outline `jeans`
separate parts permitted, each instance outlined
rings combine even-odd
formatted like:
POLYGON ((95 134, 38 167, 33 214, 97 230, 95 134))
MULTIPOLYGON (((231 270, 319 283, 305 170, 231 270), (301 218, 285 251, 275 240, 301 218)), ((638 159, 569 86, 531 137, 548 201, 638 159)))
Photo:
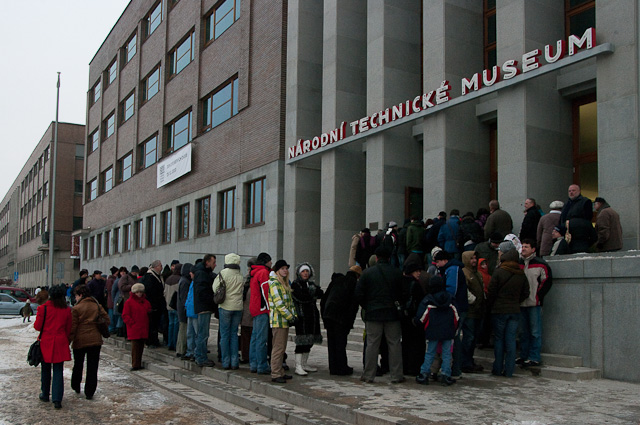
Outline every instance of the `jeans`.
POLYGON ((63 362, 55 363, 54 364, 42 362, 41 365, 41 393, 46 397, 48 397, 51 390, 51 398, 52 402, 61 402, 64 394, 63 373, 63 362), (51 378, 52 367, 53 369, 53 383, 51 378))
POLYGON ((85 356, 86 354, 87 362, 87 366, 84 392, 86 396, 90 398, 93 397, 97 387, 98 375, 98 368, 100 356, 101 346, 97 345, 98 346, 91 346, 78 349, 73 349, 73 355, 74 361, 71 382, 71 386, 75 391, 79 392, 81 383, 85 356))
POLYGON ((465 312, 463 313, 459 313, 459 319, 458 328, 454 339, 453 352, 452 372, 453 376, 461 376, 461 368, 463 361, 463 357, 462 330, 465 325, 466 317, 467 313, 465 312))
POLYGON ((496 375, 500 375, 504 372, 505 376, 510 377, 513 375, 515 367, 516 351, 516 336, 520 317, 520 313, 512 313, 508 314, 492 314, 492 321, 495 340, 494 343, 494 352, 495 360, 493 365, 492 374, 496 375))
POLYGON ((537 362, 541 362, 542 328, 542 306, 534 306, 532 307, 521 307, 521 314, 520 319, 521 327, 520 342, 521 352, 520 357, 524 360, 529 360, 537 362))
POLYGON ((191 357, 195 357, 196 344, 198 331, 197 322, 198 324, 198 318, 188 318, 187 327, 187 346, 185 356, 191 357))
POLYGON ((442 362, 441 369, 442 375, 450 377, 452 372, 451 368, 452 352, 452 348, 453 340, 432 340, 427 342, 427 347, 424 358, 424 361, 420 369, 420 375, 427 375, 430 373, 430 369, 436 355, 438 345, 441 344, 442 358, 442 362))
POLYGON ((113 308, 109 308, 108 310, 108 314, 110 321, 109 327, 109 331, 112 333, 115 332, 116 327, 116 323, 114 319, 114 310, 113 308))
POLYGON ((220 342, 222 358, 222 366, 225 368, 234 367, 238 367, 239 363, 239 349, 238 330, 242 317, 242 310, 232 311, 219 308, 220 332, 220 342))
POLYGON ((195 353, 196 363, 201 364, 206 362, 209 360, 207 355, 208 347, 207 349, 210 327, 211 313, 199 313, 197 320, 197 332, 195 353))
POLYGON ((470 318, 466 317, 463 324, 462 333, 462 368, 471 368, 474 364, 474 359, 473 359, 476 346, 476 337, 480 335, 482 322, 482 319, 478 318, 470 318))
POLYGON ((176 310, 168 310, 168 342, 167 346, 171 349, 175 349, 176 347, 178 331, 179 324, 178 315, 176 310))
POLYGON ((270 366, 267 360, 267 346, 269 331, 269 314, 261 314, 253 318, 253 327, 251 336, 249 357, 250 369, 262 373, 270 372, 270 366))

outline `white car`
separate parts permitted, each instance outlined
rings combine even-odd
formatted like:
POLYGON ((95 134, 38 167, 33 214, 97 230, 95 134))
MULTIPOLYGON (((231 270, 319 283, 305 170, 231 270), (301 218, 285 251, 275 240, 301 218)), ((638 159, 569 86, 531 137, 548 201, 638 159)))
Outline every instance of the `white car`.
MULTIPOLYGON (((26 303, 18 300, 12 296, 4 293, 0 293, 0 314, 7 315, 21 315, 21 310, 25 305, 26 303)), ((31 305, 32 312, 35 316, 38 305, 32 302, 31 305)))

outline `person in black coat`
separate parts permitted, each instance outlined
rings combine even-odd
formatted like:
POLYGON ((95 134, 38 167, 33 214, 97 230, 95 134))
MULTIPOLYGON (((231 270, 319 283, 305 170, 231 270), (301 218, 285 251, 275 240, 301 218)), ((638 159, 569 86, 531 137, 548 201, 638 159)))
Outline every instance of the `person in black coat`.
POLYGON ((295 339, 296 349, 295 347, 296 366, 295 373, 302 376, 307 375, 307 372, 316 372, 317 369, 308 365, 307 363, 311 348, 315 344, 322 344, 322 336, 320 330, 320 314, 317 307, 317 299, 322 297, 324 292, 312 279, 314 275, 312 266, 308 263, 304 262, 296 265, 296 278, 291 284, 292 297, 295 307, 297 315, 297 319, 295 325, 296 334, 295 339))
POLYGON ((401 321, 402 331, 402 345, 403 373, 406 375, 415 376, 419 374, 420 367, 424 360, 424 356, 426 347, 423 332, 420 327, 416 327, 412 319, 417 312, 419 304, 427 294, 428 287, 431 276, 424 268, 420 255, 413 253, 407 257, 403 269, 403 276, 402 301, 404 308, 404 316, 401 321))
POLYGON ((520 237, 519 237, 521 241, 525 239, 536 239, 537 235, 537 229, 541 216, 540 212, 539 207, 536 203, 535 199, 531 198, 527 198, 524 205, 525 207, 525 216, 521 226, 520 237))
POLYGON ((179 324, 178 337, 176 345, 176 357, 182 357, 186 352, 187 344, 186 340, 187 336, 187 318, 185 305, 191 281, 190 273, 193 266, 191 263, 185 263, 181 269, 181 277, 178 283, 178 291, 177 308, 179 324))
POLYGON ((354 296, 355 287, 362 271, 357 265, 350 268, 345 275, 338 273, 333 274, 330 283, 321 300, 321 312, 324 325, 327 332, 327 339, 329 370, 331 375, 349 375, 353 374, 353 368, 349 366, 346 351, 348 336, 353 326, 358 309, 358 305, 354 296))
POLYGON ((160 260, 155 260, 143 276, 140 283, 144 284, 146 299, 150 302, 152 309, 149 318, 149 334, 147 344, 148 348, 156 348, 160 346, 158 335, 161 319, 166 309, 166 301, 164 297, 164 282, 161 275, 162 269, 162 264, 160 260))

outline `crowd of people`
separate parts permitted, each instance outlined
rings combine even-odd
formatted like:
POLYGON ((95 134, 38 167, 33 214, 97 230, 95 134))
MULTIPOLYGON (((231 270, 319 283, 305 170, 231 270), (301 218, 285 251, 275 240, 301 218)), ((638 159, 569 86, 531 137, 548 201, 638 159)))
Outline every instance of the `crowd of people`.
POLYGON ((365 325, 362 382, 373 383, 376 377, 389 372, 392 384, 404 382, 408 374, 424 385, 435 379, 448 387, 464 373, 478 373, 484 369, 473 360, 476 346, 493 344, 495 358, 491 374, 512 377, 516 366, 533 367, 541 365, 542 327, 542 305, 552 283, 552 273, 543 256, 595 250, 606 251, 622 249, 622 233, 618 214, 601 198, 595 199, 596 227, 591 226, 592 202, 581 195, 579 186, 570 185, 568 202, 554 201, 545 215, 532 197, 525 200, 520 236, 513 234, 513 219, 494 199, 487 208, 462 215, 455 209, 423 222, 419 217, 411 217, 399 231, 395 221, 374 237, 367 228, 352 237, 348 272, 334 273, 325 291, 315 282, 313 266, 306 261, 297 265, 290 276, 290 265, 282 258, 273 263, 270 255, 264 252, 249 260, 246 277, 240 272, 240 255, 227 253, 221 271, 216 274, 217 258, 211 253, 191 264, 175 260, 165 267, 159 259, 142 268, 111 267, 108 277, 96 269, 90 277, 86 269, 72 286, 59 285, 40 291, 35 329, 39 330, 43 354, 41 400, 49 402, 49 393, 56 408, 62 407, 62 362, 71 360, 70 343, 74 361, 71 388, 79 394, 85 358, 87 363, 84 393, 88 400, 95 394, 102 336, 96 324, 99 318, 108 324, 110 333, 130 340, 133 372, 143 368, 142 357, 145 346, 151 350, 163 346, 181 358, 203 367, 213 367, 217 363, 207 354, 212 315, 219 320, 218 360, 225 370, 237 370, 241 363, 248 363, 250 372, 270 376, 273 383, 285 384, 291 377, 285 351, 291 326, 295 328, 295 374, 302 376, 318 370, 307 362, 313 345, 322 343, 321 325, 326 329, 330 375, 353 375, 346 356, 347 340, 359 309, 365 325), (519 333, 520 354, 515 353, 519 333))

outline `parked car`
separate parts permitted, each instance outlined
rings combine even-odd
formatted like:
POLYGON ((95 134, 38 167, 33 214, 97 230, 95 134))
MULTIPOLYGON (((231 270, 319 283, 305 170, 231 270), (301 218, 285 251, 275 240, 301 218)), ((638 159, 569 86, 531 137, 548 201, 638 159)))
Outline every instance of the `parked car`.
POLYGON ((23 289, 15 287, 4 286, 0 286, 0 293, 4 293, 10 295, 20 301, 25 302, 28 298, 32 303, 35 302, 35 298, 31 296, 23 289))
MULTIPOLYGON (((0 314, 7 315, 21 315, 21 309, 25 306, 26 302, 21 301, 17 299, 10 295, 4 293, 0 293, 0 314)), ((38 305, 34 303, 30 304, 33 314, 36 314, 36 312, 38 305)))

